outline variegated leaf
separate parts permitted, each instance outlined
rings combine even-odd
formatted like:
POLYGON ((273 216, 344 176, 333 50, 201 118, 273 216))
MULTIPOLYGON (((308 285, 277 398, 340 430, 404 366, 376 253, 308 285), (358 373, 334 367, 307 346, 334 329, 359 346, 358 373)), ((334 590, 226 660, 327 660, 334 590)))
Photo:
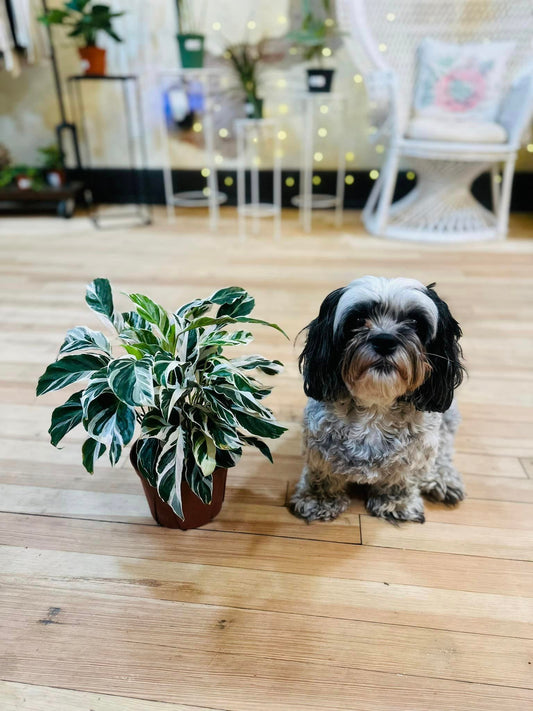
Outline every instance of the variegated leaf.
POLYGON ((125 358, 115 360, 110 363, 108 369, 108 377, 110 388, 121 401, 131 406, 150 406, 154 404, 154 392, 152 368, 152 361, 150 357, 146 356, 139 360, 125 358))
POLYGON ((123 446, 127 445, 133 437, 135 425, 135 410, 116 398, 113 393, 104 393, 90 403, 88 409, 88 415, 84 423, 85 428, 90 436, 108 447, 111 464, 115 464, 120 457, 123 446))
POLYGON ((106 449, 105 445, 90 437, 84 442, 82 449, 82 459, 83 465, 88 472, 92 474, 94 473, 94 466, 96 461, 105 453, 106 449))
POLYGON ((77 354, 67 356, 49 365, 44 373, 39 379, 36 392, 38 396, 48 392, 61 389, 66 386, 84 379, 88 378, 93 372, 98 370, 109 362, 109 356, 105 355, 87 354, 77 354))
POLYGON ((153 486, 157 486, 157 478, 156 465, 162 446, 161 441, 155 438, 147 438, 145 439, 140 439, 137 446, 137 465, 140 472, 149 483, 153 486))
POLYGON ((269 360, 258 355, 252 355, 250 356, 231 359, 232 366, 246 370, 257 369, 268 375, 274 375, 283 371, 283 364, 278 360, 269 360))
POLYGON ((69 399, 62 405, 54 409, 51 419, 51 424, 48 431, 50 435, 51 444, 56 447, 66 434, 81 423, 83 414, 81 403, 82 391, 78 391, 69 397, 69 399))
POLYGON ((191 429, 191 435, 192 447, 195 461, 202 471, 204 476, 210 476, 216 467, 216 446, 214 440, 205 432, 198 429, 191 429))
POLYGON ((112 293, 109 281, 104 278, 97 278, 86 287, 86 295, 85 299, 88 306, 94 311, 103 317, 113 324, 114 308, 112 293))
POLYGON ((68 331, 64 341, 59 351, 60 355, 77 351, 82 351, 91 350, 89 351, 99 350, 111 355, 111 346, 106 336, 102 333, 98 331, 94 331, 84 326, 78 326, 68 331))
POLYGON ((168 503, 176 514, 182 519, 184 518, 181 497, 181 484, 185 459, 184 454, 184 434, 181 427, 177 427, 168 438, 158 458, 156 467, 157 477, 157 489, 161 498, 168 503))

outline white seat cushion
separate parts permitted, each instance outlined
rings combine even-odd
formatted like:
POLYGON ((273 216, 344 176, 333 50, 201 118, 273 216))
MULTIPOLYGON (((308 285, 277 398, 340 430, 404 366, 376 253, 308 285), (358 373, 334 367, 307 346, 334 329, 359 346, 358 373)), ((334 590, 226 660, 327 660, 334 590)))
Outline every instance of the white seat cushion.
POLYGON ((448 119, 424 118, 418 117, 411 120, 407 129, 407 136, 413 139, 429 141, 444 141, 462 143, 496 143, 501 144, 507 142, 507 134, 503 126, 495 122, 458 120, 448 119))

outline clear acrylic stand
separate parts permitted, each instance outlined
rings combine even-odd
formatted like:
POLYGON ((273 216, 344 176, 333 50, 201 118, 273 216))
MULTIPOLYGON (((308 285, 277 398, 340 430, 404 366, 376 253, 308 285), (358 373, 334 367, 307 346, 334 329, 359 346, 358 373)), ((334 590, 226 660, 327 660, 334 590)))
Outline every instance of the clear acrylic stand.
POLYGON ((169 131, 164 109, 162 111, 162 133, 165 158, 164 177, 165 197, 169 222, 175 222, 175 207, 209 207, 210 229, 217 230, 219 220, 219 206, 227 201, 227 195, 218 190, 217 164, 215 158, 215 127, 214 114, 217 101, 223 88, 222 81, 225 71, 217 68, 179 68, 158 72, 163 97, 171 88, 185 89, 192 85, 201 90, 203 107, 201 113, 206 158, 205 165, 207 172, 207 187, 201 191, 188 191, 174 192, 170 154, 169 131))
POLYGON ((247 218, 250 217, 252 222, 252 233, 259 234, 261 218, 273 217, 274 239, 279 240, 281 236, 281 173, 282 153, 279 136, 279 122, 273 118, 263 118, 261 119, 239 119, 235 121, 237 145, 237 187, 239 234, 241 240, 245 240, 247 235, 247 218), (272 202, 261 202, 260 187, 260 168, 266 155, 272 155, 273 179, 273 193, 272 202), (246 178, 248 169, 250 176, 250 201, 247 201, 246 178))
MULTIPOLYGON (((304 231, 310 232, 312 224, 312 209, 320 209, 335 208, 335 222, 338 227, 342 226, 346 168, 344 119, 346 112, 346 98, 343 94, 320 92, 308 92, 299 96, 303 104, 303 135, 300 177, 300 194, 292 198, 291 202, 300 209, 300 221, 304 231), (337 171, 336 190, 335 195, 323 194, 313 191, 313 172, 315 161, 316 135, 321 136, 316 127, 318 115, 322 115, 327 123, 331 126, 331 119, 326 117, 333 114, 339 124, 339 143, 336 167, 337 171)), ((319 127, 319 131, 325 130, 319 127)))

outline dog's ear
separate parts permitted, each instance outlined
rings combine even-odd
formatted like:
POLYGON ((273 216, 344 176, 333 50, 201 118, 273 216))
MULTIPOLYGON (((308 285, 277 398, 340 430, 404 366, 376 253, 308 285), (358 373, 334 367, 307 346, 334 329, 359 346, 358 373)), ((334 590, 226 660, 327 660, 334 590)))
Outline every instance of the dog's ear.
POLYGON ((436 336, 426 345, 427 359, 431 367, 431 373, 423 384, 414 392, 410 398, 418 410, 434 412, 445 412, 452 404, 455 389, 461 384, 464 372, 464 367, 461 361, 462 351, 458 342, 462 334, 459 324, 453 317, 447 305, 437 294, 433 288, 434 284, 427 286, 427 294, 437 307, 438 313, 438 320, 436 336))
POLYGON ((341 375, 341 351, 334 329, 334 324, 336 309, 340 298, 345 290, 345 286, 332 292, 323 300, 318 316, 307 327, 307 337, 305 346, 299 358, 299 368, 304 377, 304 390, 307 396, 320 401, 335 401, 345 387, 341 375))

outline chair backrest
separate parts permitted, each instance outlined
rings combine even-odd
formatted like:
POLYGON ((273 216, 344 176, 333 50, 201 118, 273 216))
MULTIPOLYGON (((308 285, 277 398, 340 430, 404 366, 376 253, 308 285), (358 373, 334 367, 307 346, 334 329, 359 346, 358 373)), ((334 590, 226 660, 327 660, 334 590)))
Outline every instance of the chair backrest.
POLYGON ((342 30, 346 32, 345 43, 358 69, 363 75, 378 70, 394 72, 397 83, 399 104, 398 108, 400 124, 404 124, 410 114, 416 71, 417 49, 424 38, 429 37, 455 43, 475 43, 497 41, 514 41, 515 49, 509 62, 503 90, 507 90, 519 68, 525 65, 532 55, 533 21, 533 0, 337 0, 337 17, 342 30))

